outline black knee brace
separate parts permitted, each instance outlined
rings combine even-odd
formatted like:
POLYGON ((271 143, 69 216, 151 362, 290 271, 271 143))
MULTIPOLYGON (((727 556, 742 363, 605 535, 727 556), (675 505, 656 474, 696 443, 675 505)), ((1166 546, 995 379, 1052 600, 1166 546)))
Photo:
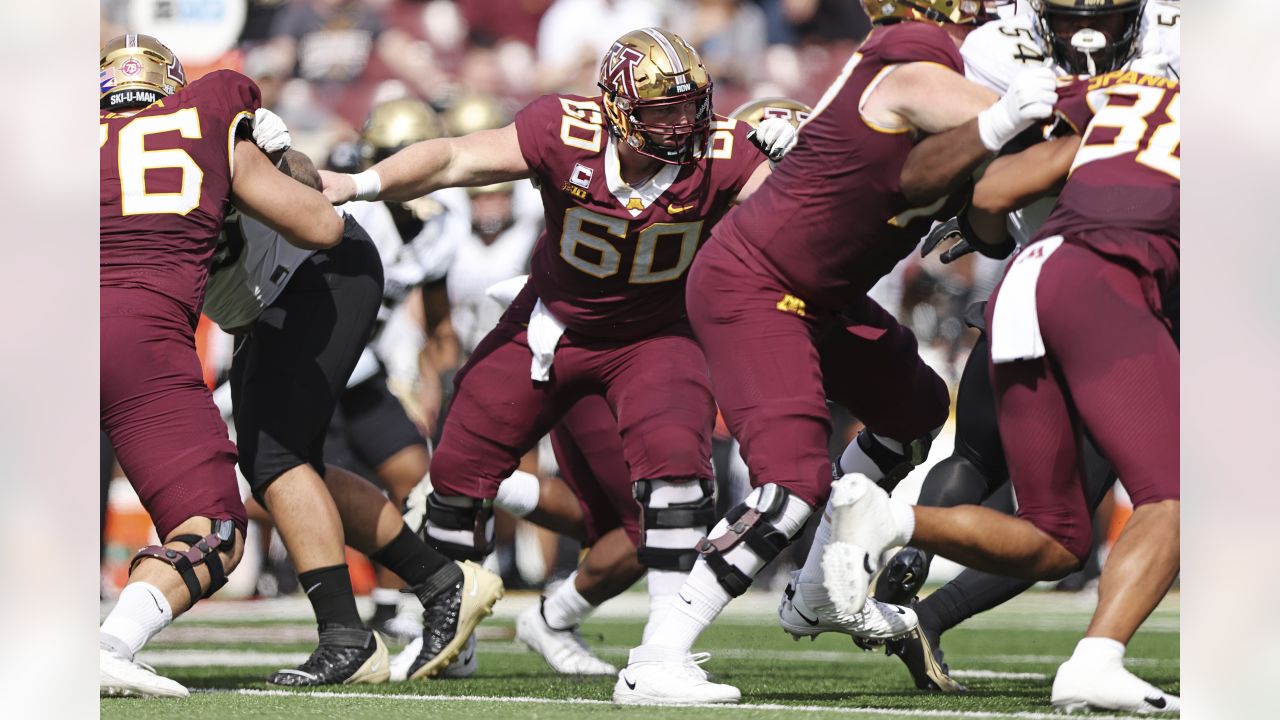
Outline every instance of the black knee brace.
POLYGON ((140 561, 147 558, 154 558, 168 563, 177 571, 188 588, 192 606, 200 599, 209 597, 227 583, 227 576, 219 552, 225 550, 229 553, 234 546, 235 524, 230 520, 213 520, 211 533, 203 537, 192 534, 185 534, 173 537, 168 541, 186 543, 191 546, 185 551, 158 545, 144 547, 135 555, 130 564, 130 574, 140 561), (195 566, 202 563, 208 567, 210 574, 210 585, 208 590, 202 590, 200 582, 195 572, 195 566))
POLYGON ((744 502, 731 509, 724 519, 728 526, 723 533, 714 538, 704 537, 697 546, 697 551, 715 574, 719 583, 731 597, 739 597, 750 587, 753 577, 724 557, 730 550, 744 544, 761 562, 761 568, 774 559, 790 542, 791 538, 777 528, 772 522, 779 518, 792 495, 786 488, 771 483, 761 487, 759 498, 754 509, 744 502))
POLYGON ((434 492, 427 497, 427 518, 423 528, 423 540, 453 560, 470 560, 478 562, 493 550, 494 536, 492 500, 485 500, 460 496, 443 496, 434 492))
POLYGON ((663 480, 638 480, 633 487, 633 494, 642 507, 641 528, 641 542, 637 552, 639 561, 648 568, 657 570, 688 571, 693 567, 698 555, 697 545, 700 538, 704 538, 716 520, 714 500, 714 482, 709 479, 692 479, 678 482, 663 480), (672 484, 687 488, 692 495, 695 488, 699 497, 681 502, 667 502, 660 507, 652 507, 654 492, 669 488, 672 484), (667 533, 654 531, 677 531, 667 533))

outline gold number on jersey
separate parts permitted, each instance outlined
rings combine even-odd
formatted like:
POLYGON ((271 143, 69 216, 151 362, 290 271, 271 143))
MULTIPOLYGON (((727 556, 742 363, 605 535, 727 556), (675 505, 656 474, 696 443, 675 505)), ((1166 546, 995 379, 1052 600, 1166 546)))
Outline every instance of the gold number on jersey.
POLYGON ((1175 93, 1166 108, 1167 121, 1159 125, 1144 144, 1149 126, 1148 117, 1155 112, 1164 96, 1165 90, 1158 87, 1125 84, 1094 91, 1106 96, 1095 101, 1093 92, 1088 99, 1091 107, 1105 99, 1106 103, 1093 117, 1070 171, 1091 162, 1136 152, 1136 161, 1180 180, 1180 93, 1175 93), (1110 142, 1094 144, 1090 143, 1100 128, 1115 129, 1119 131, 1110 142), (1133 98, 1132 104, 1120 104, 1113 100, 1117 96, 1133 98))
POLYGON ((733 151, 733 130, 737 123, 735 119, 729 118, 722 121, 717 120, 712 123, 712 133, 710 139, 710 150, 707 157, 713 160, 731 158, 733 151))
MULTIPOLYGON (((628 282, 634 284, 652 284, 672 281, 682 277, 692 261, 698 245, 703 221, 681 223, 654 223, 640 231, 628 282), (653 266, 657 245, 664 237, 678 236, 680 244, 679 256, 674 267, 656 271, 653 266)), ((630 221, 597 213, 582 207, 574 207, 566 211, 560 245, 562 258, 571 266, 596 278, 608 278, 620 272, 621 253, 610 240, 587 231, 583 224, 598 226, 611 236, 619 240, 626 239, 630 226, 630 221), (579 247, 584 247, 592 254, 591 259, 581 257, 579 247)))
POLYGON ((598 104, 592 101, 578 101, 567 98, 559 98, 564 112, 562 119, 560 138, 565 145, 593 152, 600 152, 603 135, 603 117, 598 104))
MULTIPOLYGON (((168 114, 135 118, 119 129, 117 140, 118 157, 117 162, 120 181, 122 214, 126 216, 145 214, 175 214, 184 215, 199 206, 203 172, 187 152, 179 148, 146 150, 146 138, 151 135, 177 131, 183 138, 197 139, 202 136, 197 108, 187 108, 168 114), (146 192, 146 171, 177 168, 182 174, 180 189, 175 193, 146 192)), ((107 124, 100 124, 100 148, 106 143, 109 131, 107 124)))

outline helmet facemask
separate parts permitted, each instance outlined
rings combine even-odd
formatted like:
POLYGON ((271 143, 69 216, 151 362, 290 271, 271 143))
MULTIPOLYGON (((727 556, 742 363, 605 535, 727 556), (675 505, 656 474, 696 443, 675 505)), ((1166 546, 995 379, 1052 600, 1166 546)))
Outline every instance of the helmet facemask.
POLYGON ((711 82, 704 87, 666 99, 637 101, 606 91, 605 102, 611 133, 640 154, 668 163, 685 164, 696 161, 703 155, 710 137, 712 116, 711 82), (611 104, 615 110, 611 113, 607 110, 611 104))
POLYGON ((1102 6, 1073 6, 1059 0, 1059 2, 1042 2, 1038 15, 1041 33, 1048 42, 1055 61, 1073 75, 1092 76, 1116 70, 1124 66, 1137 52, 1141 18, 1145 2, 1112 2, 1102 6))

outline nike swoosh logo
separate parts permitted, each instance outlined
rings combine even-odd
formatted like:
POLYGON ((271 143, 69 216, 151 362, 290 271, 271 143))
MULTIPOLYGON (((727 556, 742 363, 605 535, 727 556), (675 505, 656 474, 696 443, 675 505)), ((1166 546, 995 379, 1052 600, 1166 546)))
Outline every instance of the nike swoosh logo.
POLYGON ((1166 699, 1162 696, 1160 697, 1144 697, 1145 702, 1158 709, 1163 709, 1166 707, 1167 703, 1166 699))
POLYGON ((323 583, 318 582, 305 590, 305 594, 309 595, 312 591, 319 587, 323 583))
POLYGON ((684 602, 689 605, 692 605, 692 601, 688 599, 685 598, 682 593, 678 593, 678 597, 684 602))
POLYGON ((902 615, 906 615, 906 611, 902 608, 898 606, 894 606, 894 608, 898 614, 902 615))
POLYGON ((864 554, 864 567, 865 571, 869 574, 874 574, 874 571, 871 566, 869 559, 869 554, 864 554))
POLYGON ((622 675, 622 679, 629 689, 634 690, 636 687, 636 683, 629 680, 625 675, 622 675))
POLYGON ((469 589, 468 595, 473 598, 477 596, 478 590, 478 583, 472 582, 470 586, 470 591, 469 589))
POLYGON ((793 604, 792 609, 795 610, 796 614, 800 617, 811 626, 815 626, 818 624, 819 620, 815 618, 811 619, 799 611, 793 604))
POLYGON ((464 665, 469 664, 473 660, 475 656, 475 651, 470 652, 465 658, 461 658, 461 664, 464 665))

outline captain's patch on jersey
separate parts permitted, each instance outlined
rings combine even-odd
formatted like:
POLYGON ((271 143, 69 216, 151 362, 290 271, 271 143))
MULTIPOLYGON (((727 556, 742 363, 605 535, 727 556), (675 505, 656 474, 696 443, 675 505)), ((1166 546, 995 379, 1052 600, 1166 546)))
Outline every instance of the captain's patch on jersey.
POLYGON ((574 168, 569 178, 569 182, 584 189, 588 189, 593 174, 593 170, 578 163, 575 163, 574 168))

